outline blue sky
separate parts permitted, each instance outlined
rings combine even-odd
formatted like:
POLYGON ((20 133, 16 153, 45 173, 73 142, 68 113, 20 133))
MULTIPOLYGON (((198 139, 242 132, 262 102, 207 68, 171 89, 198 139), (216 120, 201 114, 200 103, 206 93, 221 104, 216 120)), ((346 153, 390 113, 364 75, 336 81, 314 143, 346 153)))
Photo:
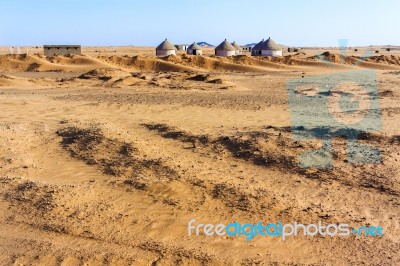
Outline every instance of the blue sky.
POLYGON ((291 0, 277 1, 255 0, 251 1, 239 0, 204 0, 200 1, 166 0, 141 1, 129 0, 15 0, 0 0, 0 45, 16 45, 70 44, 115 46, 120 45, 156 45, 166 38, 175 43, 191 43, 195 41, 205 41, 216 45, 226 38, 231 41, 236 41, 242 44, 259 41, 263 38, 271 38, 282 44, 296 46, 338 46, 338 39, 349 39, 349 46, 377 44, 375 45, 400 45, 400 0, 382 0, 378 1, 366 0, 307 0, 301 1, 291 0))

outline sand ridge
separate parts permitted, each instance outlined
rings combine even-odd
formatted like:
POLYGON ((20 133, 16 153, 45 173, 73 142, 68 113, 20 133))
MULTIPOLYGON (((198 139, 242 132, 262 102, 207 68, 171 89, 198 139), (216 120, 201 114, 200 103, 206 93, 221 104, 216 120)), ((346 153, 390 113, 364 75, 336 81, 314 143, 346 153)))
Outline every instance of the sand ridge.
POLYGON ((280 58, 266 57, 251 57, 247 55, 242 55, 229 58, 210 56, 174 55, 162 58, 158 58, 149 56, 122 56, 112 55, 106 56, 102 55, 98 56, 80 55, 45 57, 39 54, 31 55, 0 55, 0 71, 11 71, 44 72, 48 71, 63 72, 79 72, 88 71, 100 68, 116 68, 131 71, 164 71, 173 72, 220 71, 249 72, 264 72, 295 68, 297 66, 309 66, 320 67, 325 65, 331 67, 337 67, 345 65, 377 69, 400 69, 400 57, 396 55, 386 55, 372 56, 365 58, 361 56, 344 56, 338 53, 324 52, 318 55, 307 56, 303 53, 290 54, 280 58))

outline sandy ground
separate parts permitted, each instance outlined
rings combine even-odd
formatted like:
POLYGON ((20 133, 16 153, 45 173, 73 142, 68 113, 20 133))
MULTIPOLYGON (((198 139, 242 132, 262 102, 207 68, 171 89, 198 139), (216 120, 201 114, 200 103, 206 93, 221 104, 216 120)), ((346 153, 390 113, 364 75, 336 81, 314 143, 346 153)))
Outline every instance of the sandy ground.
POLYGON ((83 56, 45 58, 39 49, 32 48, 28 56, 0 55, 0 249, 0 265, 276 265, 400 265, 400 169, 400 117, 400 58, 397 50, 389 52, 383 50, 364 61, 359 60, 363 51, 355 52, 351 49, 347 57, 341 57, 339 50, 312 49, 286 55, 282 58, 252 58, 247 55, 230 58, 211 57, 211 50, 201 57, 180 55, 157 59, 150 48, 86 47, 83 56), (367 69, 374 70, 377 76, 382 123, 382 130, 361 136, 359 141, 379 147, 382 157, 381 164, 351 164, 346 162, 346 138, 334 137, 333 169, 304 169, 298 167, 298 156, 301 152, 319 146, 318 141, 297 142, 292 138, 286 82, 291 79, 367 69), (259 236, 248 242, 242 237, 226 237, 188 236, 187 225, 192 218, 204 223, 258 222, 347 223, 354 227, 365 225, 381 225, 384 229, 384 237, 349 236, 345 237, 291 237, 284 241, 279 238, 259 236), (314 56, 327 51, 323 57, 314 56))

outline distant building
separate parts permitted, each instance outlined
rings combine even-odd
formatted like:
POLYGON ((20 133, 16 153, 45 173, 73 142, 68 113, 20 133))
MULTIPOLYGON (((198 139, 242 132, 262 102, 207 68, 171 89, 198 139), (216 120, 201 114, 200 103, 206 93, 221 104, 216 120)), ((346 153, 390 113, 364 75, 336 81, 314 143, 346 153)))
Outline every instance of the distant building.
POLYGON ((287 50, 289 52, 298 52, 299 50, 299 48, 292 47, 288 47, 287 50))
POLYGON ((254 46, 252 50, 252 55, 255 56, 282 56, 282 47, 280 46, 270 38, 269 38, 265 41, 263 41, 263 40, 254 46))
POLYGON ((186 51, 188 49, 188 45, 184 44, 180 44, 182 45, 175 45, 175 48, 178 50, 182 51, 186 51))
POLYGON ((166 39, 156 48, 156 56, 163 57, 161 56, 176 55, 176 52, 177 48, 171 43, 166 39))
POLYGON ((251 55, 254 56, 261 56, 261 46, 264 42, 264 39, 261 40, 261 41, 252 47, 251 51, 251 55))
POLYGON ((25 48, 25 52, 23 48, 19 47, 9 47, 9 54, 14 55, 12 54, 23 55, 27 55, 28 51, 28 47, 25 48))
POLYGON ((232 45, 236 50, 236 55, 241 55, 243 50, 241 46, 234 41, 232 44, 232 45))
POLYGON ((81 46, 79 45, 44 45, 44 55, 50 57, 50 56, 63 55, 72 55, 81 54, 81 46))
POLYGON ((234 47, 225 39, 222 43, 215 48, 215 55, 218 56, 224 56, 222 57, 232 56, 236 55, 236 48, 234 47))
POLYGON ((242 49, 242 51, 246 52, 250 52, 252 50, 253 46, 243 46, 242 49))
POLYGON ((187 49, 187 53, 191 55, 202 55, 202 50, 200 46, 195 42, 194 43, 190 45, 187 49))

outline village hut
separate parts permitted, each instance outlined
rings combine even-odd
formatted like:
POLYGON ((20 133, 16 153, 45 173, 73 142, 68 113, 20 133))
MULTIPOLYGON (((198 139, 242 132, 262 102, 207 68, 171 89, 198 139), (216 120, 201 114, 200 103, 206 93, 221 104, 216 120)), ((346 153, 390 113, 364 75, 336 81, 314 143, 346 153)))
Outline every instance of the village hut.
POLYGON ((270 38, 268 38, 268 39, 260 44, 260 43, 255 46, 252 51, 252 55, 255 56, 282 56, 282 47, 270 38))
POLYGON ((175 46, 166 39, 158 46, 157 45, 156 52, 156 56, 163 57, 163 56, 176 55, 176 50, 177 50, 175 46))
POLYGON ((254 56, 261 56, 261 46, 264 42, 264 39, 261 40, 261 41, 254 46, 251 50, 251 55, 254 56))
POLYGON ((187 50, 187 53, 191 55, 202 55, 202 50, 200 46, 195 42, 189 46, 187 50))
POLYGON ((243 49, 240 45, 235 42, 233 42, 232 45, 236 50, 236 55, 241 55, 243 51, 243 49))
POLYGON ((236 48, 234 47, 225 39, 222 43, 215 48, 215 55, 218 56, 226 57, 230 56, 234 56, 236 53, 236 48))

